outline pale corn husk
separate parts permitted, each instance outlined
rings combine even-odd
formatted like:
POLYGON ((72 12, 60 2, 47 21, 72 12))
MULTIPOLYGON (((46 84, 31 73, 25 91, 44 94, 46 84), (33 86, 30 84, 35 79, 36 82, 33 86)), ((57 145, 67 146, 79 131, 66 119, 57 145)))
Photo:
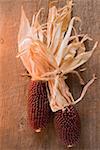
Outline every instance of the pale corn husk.
POLYGON ((33 18, 31 26, 24 12, 23 7, 22 9, 22 13, 19 33, 18 36, 18 53, 17 57, 21 56, 20 57, 25 67, 28 71, 32 78, 32 80, 44 80, 48 81, 50 90, 50 92, 48 92, 48 96, 50 103, 51 108, 53 112, 60 110, 60 109, 64 110, 68 106, 72 104, 75 104, 81 100, 84 96, 88 88, 94 81, 96 77, 94 76, 93 75, 93 79, 88 82, 83 89, 81 96, 76 100, 75 101, 73 97, 68 86, 66 85, 64 80, 66 75, 69 73, 74 73, 79 77, 80 81, 80 83, 84 84, 83 80, 75 69, 77 68, 89 60, 97 46, 97 41, 94 45, 93 49, 90 51, 86 51, 86 49, 84 43, 87 40, 91 40, 91 38, 87 36, 89 35, 84 35, 82 34, 78 35, 75 28, 74 29, 74 24, 75 20, 80 22, 81 21, 79 17, 75 17, 71 18, 72 5, 72 0, 69 0, 66 5, 62 8, 58 9, 53 4, 53 3, 50 5, 47 23, 40 25, 38 17, 40 13, 41 9, 36 15, 33 15, 33 18), (72 30, 74 31, 74 35, 72 35, 72 30), (78 38, 81 37, 81 40, 78 38))

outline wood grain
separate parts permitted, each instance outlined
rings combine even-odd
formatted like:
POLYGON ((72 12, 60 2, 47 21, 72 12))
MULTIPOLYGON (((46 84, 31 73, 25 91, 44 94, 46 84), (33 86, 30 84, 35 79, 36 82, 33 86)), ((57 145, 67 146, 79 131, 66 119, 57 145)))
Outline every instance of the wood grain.
MULTIPOLYGON (((16 59, 17 49, 17 36, 19 28, 21 12, 21 5, 23 5, 27 16, 31 22, 32 14, 39 10, 39 8, 43 7, 46 9, 45 13, 40 17, 44 16, 43 20, 46 19, 48 10, 48 0, 39 1, 37 0, 14 0, 16 1, 10 0, 0 0, 0 150, 64 150, 64 148, 57 140, 54 129, 53 124, 53 119, 51 119, 51 123, 48 126, 47 130, 43 133, 37 134, 33 134, 27 123, 27 92, 29 79, 25 76, 24 78, 19 75, 25 71, 24 66, 20 60, 16 59)), ((88 68, 82 75, 87 82, 91 77, 94 72, 98 78, 88 91, 85 97, 82 102, 81 102, 76 106, 79 112, 81 118, 82 128, 81 136, 79 145, 75 148, 71 149, 82 150, 99 150, 100 148, 100 91, 99 93, 100 87, 100 43, 93 56, 90 60, 85 66, 88 68)), ((95 41, 99 41, 100 37, 100 0, 74 0, 73 15, 77 15, 81 17, 82 21, 81 32, 84 33, 88 33, 95 41)), ((76 98, 79 95, 80 87, 76 79, 72 75, 71 83, 72 89, 76 98)), ((92 45, 91 43, 87 43, 87 48, 90 49, 92 45)), ((62 5, 61 0, 59 0, 59 5, 62 5)))

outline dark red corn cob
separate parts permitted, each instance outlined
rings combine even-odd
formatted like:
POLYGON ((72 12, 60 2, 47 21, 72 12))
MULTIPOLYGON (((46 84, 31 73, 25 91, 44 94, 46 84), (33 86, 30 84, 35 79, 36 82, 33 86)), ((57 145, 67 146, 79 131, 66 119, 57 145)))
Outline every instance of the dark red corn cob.
POLYGON ((54 122, 55 126, 56 134, 57 132, 58 137, 62 144, 68 147, 71 147, 77 144, 79 140, 80 134, 80 128, 81 128, 79 115, 77 111, 74 106, 69 106, 68 109, 67 108, 64 112, 61 110, 57 111, 55 114, 54 122))
POLYGON ((49 104, 47 93, 46 86, 47 82, 43 81, 31 81, 29 86, 28 101, 28 114, 29 122, 32 128, 35 132, 39 132, 46 127, 49 121, 51 110, 49 104))

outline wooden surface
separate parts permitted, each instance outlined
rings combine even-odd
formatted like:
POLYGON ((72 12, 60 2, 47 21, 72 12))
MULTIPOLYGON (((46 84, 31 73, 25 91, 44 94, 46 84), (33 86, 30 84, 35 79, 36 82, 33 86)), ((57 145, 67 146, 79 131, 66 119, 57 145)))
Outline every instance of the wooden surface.
MULTIPOLYGON (((0 150, 64 150, 64 148, 57 140, 55 134, 52 119, 45 133, 37 134, 33 134, 29 127, 27 123, 27 91, 29 79, 25 76, 24 78, 19 75, 25 71, 25 70, 20 59, 16 59, 17 49, 17 36, 19 27, 21 11, 21 5, 23 5, 27 16, 31 22, 32 14, 42 7, 46 8, 45 16, 43 19, 47 17, 48 0, 0 0, 0 150)), ((71 148, 74 150, 100 150, 100 43, 93 56, 86 65, 88 68, 82 75, 87 82, 91 77, 94 72, 98 78, 88 91, 84 99, 76 106, 79 112, 81 119, 82 129, 80 141, 76 148, 71 148)), ((82 21, 81 31, 89 34, 95 41, 98 40, 99 42, 100 34, 100 0, 74 0, 75 3, 73 11, 73 14, 81 17, 82 21)), ((73 87, 73 91, 76 98, 78 95, 80 90, 80 86, 77 80, 74 76, 70 76, 72 77, 71 82, 71 86, 73 87)), ((87 47, 91 49, 91 45, 92 44, 88 43, 87 47)), ((42 13, 41 17, 44 15, 42 13)), ((58 1, 61 2, 61 0, 58 1)))

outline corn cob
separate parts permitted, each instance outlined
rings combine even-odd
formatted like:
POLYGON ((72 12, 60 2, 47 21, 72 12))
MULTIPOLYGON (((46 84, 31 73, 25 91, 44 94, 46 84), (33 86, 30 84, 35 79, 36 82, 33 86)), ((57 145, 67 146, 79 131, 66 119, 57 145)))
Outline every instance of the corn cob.
POLYGON ((55 129, 58 137, 62 144, 66 146, 71 147, 78 143, 80 135, 80 128, 81 128, 79 115, 77 111, 74 106, 72 106, 70 105, 64 112, 61 110, 57 111, 55 114, 54 122, 55 126, 55 129))
POLYGON ((46 86, 47 83, 43 81, 31 81, 29 85, 28 101, 28 114, 29 122, 31 126, 34 131, 39 132, 46 127, 49 121, 50 115, 51 109, 50 111, 49 103, 47 95, 46 86))

